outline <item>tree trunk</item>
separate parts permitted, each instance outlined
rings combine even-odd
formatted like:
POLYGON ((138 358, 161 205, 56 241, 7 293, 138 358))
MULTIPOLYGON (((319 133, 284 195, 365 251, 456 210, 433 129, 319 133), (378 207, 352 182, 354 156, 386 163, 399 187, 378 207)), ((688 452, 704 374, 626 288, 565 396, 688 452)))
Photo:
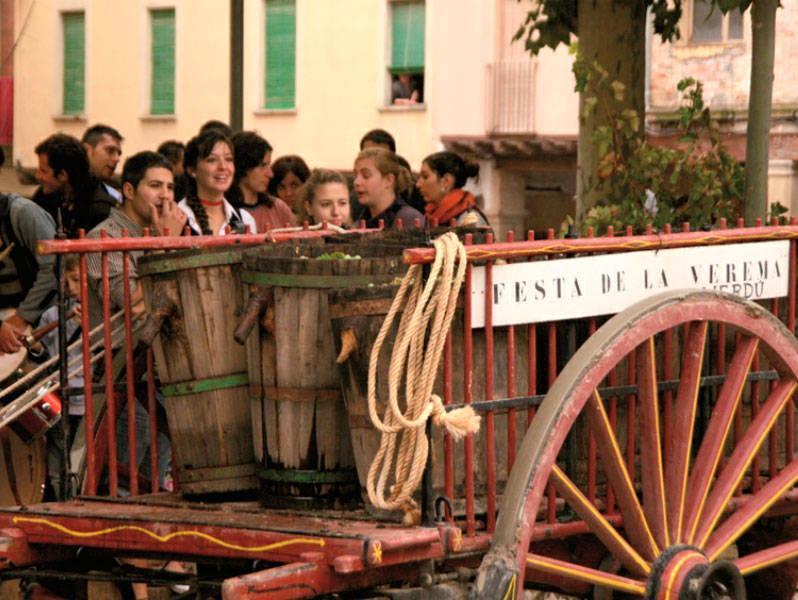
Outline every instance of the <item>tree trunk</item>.
MULTIPOLYGON (((645 29, 646 11, 644 3, 639 0, 578 0, 578 39, 580 55, 588 62, 598 61, 608 72, 611 79, 619 81, 627 85, 623 108, 635 109, 643 120, 645 109, 645 29)), ((596 190, 596 175, 599 158, 592 140, 595 128, 607 123, 605 115, 600 114, 584 116, 582 109, 584 101, 583 95, 580 99, 580 126, 578 142, 577 187, 577 205, 576 210, 577 222, 581 221, 586 211, 596 204, 600 197, 596 190)), ((645 132, 641 126, 641 136, 645 132)))
POLYGON ((775 31, 776 12, 780 0, 754 0, 752 7, 752 58, 748 116, 746 154, 745 215, 746 223, 751 225, 758 216, 765 220, 767 216, 767 194, 770 126, 772 103, 772 91, 774 75, 775 31))

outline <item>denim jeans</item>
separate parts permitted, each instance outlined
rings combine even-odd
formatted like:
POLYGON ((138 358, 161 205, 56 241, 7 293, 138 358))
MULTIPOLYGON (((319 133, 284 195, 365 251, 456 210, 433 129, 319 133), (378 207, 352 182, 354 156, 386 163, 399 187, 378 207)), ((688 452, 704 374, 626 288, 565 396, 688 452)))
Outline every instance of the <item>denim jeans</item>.
MULTIPOLYGON (((150 441, 149 414, 138 400, 135 404, 136 447, 135 456, 137 466, 141 475, 147 478, 151 478, 150 458, 150 441)), ((126 404, 117 420, 117 455, 119 464, 129 464, 128 439, 128 412, 126 404)), ((169 473, 171 466, 171 447, 168 439, 160 430, 157 436, 158 476, 159 484, 163 487, 165 476, 169 473)), ((120 486, 119 491, 120 495, 129 495, 129 490, 120 486)))

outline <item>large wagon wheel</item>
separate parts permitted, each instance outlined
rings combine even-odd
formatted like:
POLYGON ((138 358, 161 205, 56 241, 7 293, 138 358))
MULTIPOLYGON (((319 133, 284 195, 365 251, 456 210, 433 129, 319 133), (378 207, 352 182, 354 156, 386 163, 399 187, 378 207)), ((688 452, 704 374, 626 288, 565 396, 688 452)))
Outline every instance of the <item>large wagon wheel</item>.
POLYGON ((798 541, 773 542, 745 556, 735 557, 729 551, 743 534, 791 490, 798 479, 798 459, 792 455, 793 442, 789 439, 779 461, 769 460, 772 469, 751 486, 752 467, 778 420, 793 428, 788 437, 794 437, 793 420, 778 416, 793 410, 791 398, 798 382, 798 342, 775 316, 752 302, 711 292, 695 291, 662 294, 640 302, 612 318, 578 350, 550 389, 527 433, 508 481, 491 547, 481 566, 474 593, 480 600, 521 597, 526 574, 535 571, 633 596, 661 599, 745 598, 743 577, 798 556, 798 541), (621 567, 613 572, 536 554, 532 534, 549 482, 621 567), (639 467, 631 474, 620 448, 621 434, 612 425, 599 389, 613 368, 627 364, 631 354, 635 359, 639 467), (599 503, 589 502, 583 482, 564 473, 564 440, 582 422, 594 438, 599 462, 614 494, 618 512, 610 519, 599 503), (696 416, 708 331, 713 323, 721 326, 731 359, 702 432, 696 433, 696 416), (669 330, 671 339, 678 339, 681 367, 667 434, 665 437, 657 374, 663 371, 662 339, 669 330), (762 398, 739 432, 731 434, 737 409, 750 400, 752 386, 762 398), (754 385, 747 381, 753 359, 775 371, 774 380, 754 385))

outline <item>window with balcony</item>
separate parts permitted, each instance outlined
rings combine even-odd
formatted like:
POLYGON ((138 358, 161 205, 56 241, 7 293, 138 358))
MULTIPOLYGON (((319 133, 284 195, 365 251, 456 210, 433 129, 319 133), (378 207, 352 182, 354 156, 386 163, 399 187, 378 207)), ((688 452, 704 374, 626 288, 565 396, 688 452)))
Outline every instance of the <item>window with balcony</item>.
POLYGON ((731 43, 743 40, 743 17, 739 10, 733 10, 724 15, 716 6, 704 0, 694 0, 688 4, 686 13, 689 30, 687 38, 691 44, 731 43))
POLYGON ((390 33, 391 37, 389 73, 390 79, 390 88, 389 103, 395 105, 409 105, 424 103, 425 32, 425 2, 421 0, 391 0, 390 5, 390 33))
POLYGON ((296 66, 296 0, 265 0, 265 76, 264 109, 282 110, 295 108, 296 66))
POLYGON ((175 113, 175 13, 174 9, 159 9, 150 11, 151 37, 151 72, 150 115, 171 115, 175 113))
POLYGON ((85 109, 85 14, 81 12, 62 13, 63 54, 62 115, 81 115, 85 109))

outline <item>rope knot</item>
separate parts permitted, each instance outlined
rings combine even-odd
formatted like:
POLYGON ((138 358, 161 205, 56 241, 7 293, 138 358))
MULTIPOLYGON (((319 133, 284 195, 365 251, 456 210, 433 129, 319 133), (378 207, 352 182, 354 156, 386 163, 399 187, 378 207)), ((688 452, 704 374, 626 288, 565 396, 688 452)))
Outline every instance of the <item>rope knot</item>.
POLYGON ((454 440, 458 441, 470 433, 477 433, 479 429, 481 421, 481 417, 477 415, 471 406, 466 406, 450 411, 446 411, 445 407, 440 397, 435 394, 431 394, 430 401, 433 405, 431 416, 434 424, 439 427, 444 427, 454 440))

